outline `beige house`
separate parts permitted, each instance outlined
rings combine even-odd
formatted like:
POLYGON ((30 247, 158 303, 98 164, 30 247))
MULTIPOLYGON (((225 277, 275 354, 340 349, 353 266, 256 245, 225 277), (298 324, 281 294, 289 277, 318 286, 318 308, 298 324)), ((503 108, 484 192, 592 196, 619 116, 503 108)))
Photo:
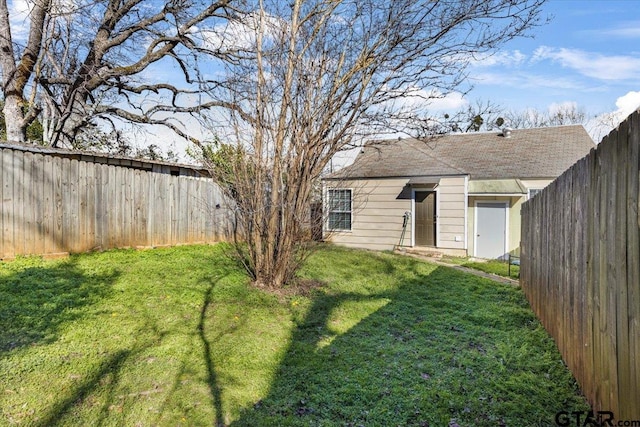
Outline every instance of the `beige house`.
POLYGON ((545 187, 575 162, 595 148, 595 144, 580 124, 545 128, 506 130, 502 132, 446 135, 425 141, 406 139, 370 143, 364 146, 352 165, 328 176, 323 180, 324 214, 325 219, 323 232, 325 240, 348 246, 379 250, 391 250, 397 247, 420 248, 453 255, 500 259, 519 248, 520 234, 520 209, 523 202, 545 187))

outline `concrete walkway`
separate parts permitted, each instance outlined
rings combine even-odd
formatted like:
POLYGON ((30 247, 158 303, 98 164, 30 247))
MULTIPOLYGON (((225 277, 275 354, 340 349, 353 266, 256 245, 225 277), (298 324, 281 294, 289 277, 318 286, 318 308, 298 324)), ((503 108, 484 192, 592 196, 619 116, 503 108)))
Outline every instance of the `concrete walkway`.
POLYGON ((505 284, 517 287, 520 287, 519 281, 506 277, 484 272, 482 271, 459 265, 443 262, 432 256, 424 255, 396 250, 395 253, 420 259, 438 265, 447 267, 466 273, 489 279, 499 283, 505 284))

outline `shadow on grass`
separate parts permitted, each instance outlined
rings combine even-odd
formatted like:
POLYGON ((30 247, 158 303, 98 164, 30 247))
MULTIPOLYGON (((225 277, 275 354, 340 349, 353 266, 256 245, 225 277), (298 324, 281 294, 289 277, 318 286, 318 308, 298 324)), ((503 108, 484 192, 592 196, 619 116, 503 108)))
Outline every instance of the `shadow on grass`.
MULTIPOLYGON (((64 262, 51 264, 35 259, 20 260, 13 264, 0 267, 0 316, 3 328, 0 332, 0 356, 20 358, 19 350, 26 346, 51 343, 60 338, 61 329, 67 330, 66 325, 80 321, 92 311, 85 308, 105 297, 116 304, 117 317, 109 317, 109 328, 100 331, 109 333, 97 354, 91 347, 78 348, 77 358, 64 366, 65 370, 52 382, 63 386, 48 395, 50 399, 45 406, 32 402, 23 410, 19 398, 13 401, 7 416, 37 426, 71 425, 80 422, 90 425, 129 425, 144 401, 158 403, 145 411, 147 417, 156 418, 150 425, 174 425, 196 407, 189 404, 202 402, 196 425, 224 425, 221 390, 213 356, 217 340, 224 334, 234 332, 221 329, 212 332, 210 323, 217 298, 238 288, 225 279, 237 270, 233 263, 222 261, 213 256, 210 266, 192 274, 194 280, 183 286, 170 284, 160 261, 145 269, 145 284, 131 284, 131 294, 111 293, 112 285, 121 275, 127 275, 127 267, 122 267, 122 273, 109 267, 98 270, 85 270, 72 258, 64 262), (190 296, 186 299, 193 310, 167 310, 169 296, 176 300, 183 293, 190 296), (192 399, 185 395, 190 386, 197 395, 192 399), (169 369, 161 372, 153 371, 161 363, 169 369), (207 390, 200 394, 197 383, 207 385, 207 390), (205 424, 200 421, 211 413, 205 424), (148 286, 149 293, 144 292, 142 286, 148 286), (174 376, 173 367, 178 368, 174 376)), ((60 356, 54 353, 49 360, 46 347, 41 352, 47 366, 54 365, 60 356)), ((87 336, 89 346, 99 341, 101 336, 87 336)), ((114 262, 127 255, 115 253, 112 257, 114 262)), ((39 376, 46 382, 46 375, 35 373, 28 378, 39 376)), ((78 345, 85 345, 81 338, 78 345)))
POLYGON ((542 330, 519 291, 443 267, 439 267, 428 274, 408 274, 394 291, 369 294, 318 295, 304 319, 300 321, 292 337, 290 346, 275 377, 269 395, 244 411, 233 426, 343 425, 347 426, 374 425, 446 426, 454 420, 462 425, 550 425, 557 410, 584 409, 584 405, 552 342, 542 330), (350 329, 339 335, 333 325, 350 303, 369 304, 375 308, 350 329))
POLYGON ((109 294, 112 285, 120 274, 116 271, 104 274, 89 274, 76 266, 74 257, 66 261, 51 265, 37 265, 43 262, 37 259, 25 260, 36 265, 22 268, 17 264, 10 266, 1 266, 5 269, 16 269, 0 275, 0 357, 7 351, 37 343, 49 343, 56 339, 60 327, 64 324, 75 320, 82 316, 80 309, 94 303, 109 294))
POLYGON ((222 391, 218 381, 214 363, 211 355, 212 351, 211 341, 206 337, 206 324, 207 312, 212 301, 212 293, 218 280, 212 280, 204 295, 204 300, 200 312, 197 329, 198 329, 198 335, 203 347, 203 356, 207 371, 207 383, 211 397, 211 403, 215 411, 215 427, 224 426, 223 410, 222 405, 222 391))
MULTIPOLYGON (((48 409, 47 414, 34 423, 34 427, 45 427, 59 425, 64 416, 73 411, 76 406, 82 404, 83 400, 92 394, 106 379, 116 376, 130 355, 130 351, 119 351, 106 359, 80 384, 75 388, 73 393, 68 395, 64 398, 57 401, 52 407, 48 409)), ((104 410, 101 419, 97 425, 101 425, 107 415, 104 410)))
MULTIPOLYGON (((224 426, 223 391, 218 375, 213 355, 215 347, 221 338, 228 334, 232 334, 238 325, 221 329, 212 328, 210 323, 215 315, 215 309, 216 293, 225 294, 224 285, 218 286, 231 275, 236 274, 240 269, 235 258, 225 254, 225 256, 210 259, 215 274, 212 278, 208 274, 197 282, 203 287, 202 299, 198 314, 195 336, 200 345, 192 347, 193 352, 198 353, 198 347, 203 351, 201 355, 205 370, 205 381, 208 391, 208 399, 214 414, 210 424, 207 419, 207 425, 224 426)), ((158 411, 158 416, 153 425, 168 425, 165 416, 171 409, 173 396, 180 393, 181 383, 190 368, 189 363, 185 357, 175 376, 175 380, 170 392, 166 396, 158 411)), ((194 425, 201 425, 201 420, 188 420, 194 425)), ((235 297, 242 298, 237 294, 235 297)))

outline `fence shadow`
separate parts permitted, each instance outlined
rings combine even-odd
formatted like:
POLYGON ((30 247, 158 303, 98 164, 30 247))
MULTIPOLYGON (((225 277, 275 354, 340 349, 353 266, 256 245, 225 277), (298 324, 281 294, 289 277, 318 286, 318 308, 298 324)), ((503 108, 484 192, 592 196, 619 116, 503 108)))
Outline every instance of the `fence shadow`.
POLYGON ((112 286, 119 276, 119 272, 115 270, 108 273, 89 274, 76 266, 74 258, 68 260, 54 265, 41 266, 39 259, 28 260, 24 262, 34 262, 33 266, 22 268, 15 264, 0 265, 0 320, 2 324, 0 328, 0 357, 7 351, 37 343, 48 343, 54 341, 61 326, 66 323, 76 320, 82 315, 77 309, 90 305, 109 294, 112 286))

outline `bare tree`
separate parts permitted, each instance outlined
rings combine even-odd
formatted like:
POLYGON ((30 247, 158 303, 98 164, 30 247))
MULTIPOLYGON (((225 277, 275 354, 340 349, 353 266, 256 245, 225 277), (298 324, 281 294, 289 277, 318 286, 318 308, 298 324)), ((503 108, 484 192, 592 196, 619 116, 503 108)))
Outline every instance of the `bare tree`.
POLYGON ((412 133, 422 131, 432 123, 422 112, 431 98, 444 96, 464 82, 467 65, 474 56, 493 52, 507 40, 523 35, 540 22, 540 7, 544 0, 393 0, 293 0, 285 2, 274 0, 255 0, 249 4, 246 12, 227 25, 212 28, 204 46, 214 53, 222 53, 230 60, 225 64, 226 78, 210 96, 225 101, 226 113, 219 112, 215 122, 221 141, 237 146, 223 170, 232 169, 228 191, 238 202, 238 226, 247 242, 237 246, 257 285, 278 288, 293 278, 300 261, 312 183, 321 173, 333 155, 358 143, 362 137, 392 129, 412 133))
POLYGON ((25 104, 25 91, 33 73, 37 61, 40 54, 47 15, 50 5, 50 0, 42 0, 34 3, 30 15, 30 26, 26 43, 21 52, 16 52, 12 38, 9 10, 6 0, 0 0, 0 64, 2 69, 4 104, 3 110, 7 128, 7 139, 11 140, 22 141, 26 140, 26 128, 37 116, 39 112, 37 108, 29 108, 26 114, 24 110, 25 104))
POLYGON ((568 104, 563 104, 551 107, 546 111, 541 111, 536 109, 530 108, 518 111, 513 110, 504 112, 503 115, 506 125, 513 128, 531 128, 557 126, 575 124, 584 124, 587 118, 584 110, 572 103, 568 104))
POLYGON ((52 146, 69 145, 86 124, 98 118, 107 123, 120 121, 167 126, 188 139, 187 133, 178 120, 177 115, 198 112, 210 105, 198 95, 208 82, 199 74, 197 64, 197 42, 199 27, 216 25, 231 13, 230 0, 153 1, 135 0, 28 0, 29 10, 22 23, 13 18, 6 0, 0 0, 0 63, 2 70, 4 105, 8 140, 25 141, 27 127, 39 114, 44 127, 44 140, 52 146), (164 67, 175 67, 183 77, 182 83, 153 78, 153 74, 164 67), (22 27, 28 27, 26 39, 22 34, 22 27))
POLYGON ((463 133, 483 131, 490 131, 504 127, 517 128, 532 128, 579 124, 587 124, 588 118, 583 109, 573 103, 568 103, 551 106, 547 111, 530 108, 519 110, 505 110, 500 106, 490 101, 478 101, 467 106, 452 114, 445 114, 442 120, 434 120, 434 129, 436 133, 462 132, 463 133))
POLYGON ((447 113, 443 115, 442 119, 433 119, 433 133, 438 134, 478 132, 479 131, 490 131, 496 128, 500 128, 505 122, 503 115, 503 107, 490 101, 475 100, 477 101, 451 114, 447 113))

